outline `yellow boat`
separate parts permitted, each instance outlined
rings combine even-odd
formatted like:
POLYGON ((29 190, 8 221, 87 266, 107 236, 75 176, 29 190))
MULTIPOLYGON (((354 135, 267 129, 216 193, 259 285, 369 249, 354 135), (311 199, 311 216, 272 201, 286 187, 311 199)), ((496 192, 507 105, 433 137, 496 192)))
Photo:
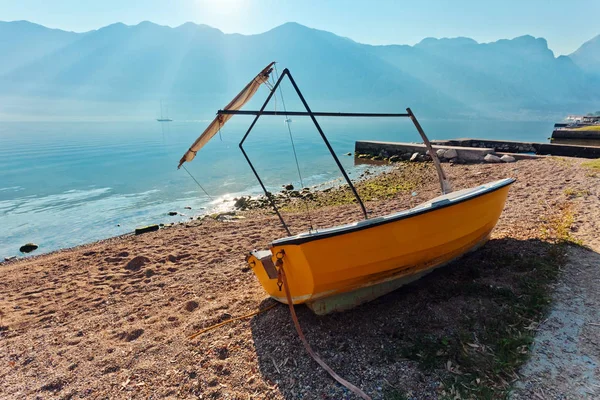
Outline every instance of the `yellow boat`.
POLYGON ((268 82, 274 63, 270 63, 223 110, 219 110, 215 119, 184 155, 179 165, 194 158, 198 150, 212 138, 226 121, 236 114, 255 115, 254 120, 240 143, 240 148, 289 236, 273 241, 269 250, 251 252, 247 260, 261 284, 269 295, 280 302, 288 303, 288 297, 282 287, 287 279, 291 301, 295 304, 306 303, 316 314, 325 314, 334 311, 342 311, 380 296, 416 279, 482 245, 487 241, 501 214, 513 179, 505 179, 468 189, 452 192, 438 159, 417 119, 409 108, 406 113, 347 113, 315 112, 311 110, 287 68, 273 85, 269 85, 270 93, 259 111, 240 111, 241 107, 255 94, 261 84, 268 82), (259 117, 269 115, 310 117, 362 209, 365 219, 354 223, 292 235, 269 193, 243 148, 243 144, 259 117), (363 203, 317 121, 318 116, 345 117, 409 117, 422 137, 438 173, 442 192, 441 196, 411 209, 384 216, 369 218, 363 203), (287 76, 307 111, 265 111, 266 107, 282 80, 287 76))
POLYGON ((342 311, 385 294, 419 278, 438 267, 442 266, 468 252, 476 249, 487 241, 503 209, 512 179, 505 179, 477 187, 446 194, 409 210, 327 229, 302 233, 272 242, 270 250, 253 251, 247 260, 267 293, 280 302, 287 303, 286 297, 278 285, 276 264, 279 258, 284 266, 294 304, 306 303, 316 314, 325 314, 334 311, 342 311))

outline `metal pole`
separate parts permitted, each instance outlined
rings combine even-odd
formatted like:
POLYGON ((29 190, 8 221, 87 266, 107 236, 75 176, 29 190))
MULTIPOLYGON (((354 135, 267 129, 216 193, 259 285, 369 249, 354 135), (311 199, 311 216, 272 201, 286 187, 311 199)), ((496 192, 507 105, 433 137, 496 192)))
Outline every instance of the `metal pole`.
POLYGON ((421 136, 424 143, 427 148, 430 155, 437 171, 441 186, 442 194, 446 194, 451 192, 452 190, 451 186, 441 166, 441 164, 436 154, 433 150, 432 146, 420 124, 414 115, 410 108, 406 108, 407 112, 415 126, 421 136))
POLYGON ((286 67, 282 73, 281 77, 287 75, 290 81, 311 118, 317 129, 328 149, 331 155, 334 159, 343 176, 350 187, 354 195, 359 203, 365 218, 368 219, 368 215, 365 207, 356 189, 352 183, 338 158, 328 140, 324 134, 322 130, 315 117, 315 114, 311 110, 303 96, 290 73, 286 67))
POLYGON ((262 106, 245 134, 239 144, 239 147, 243 154, 250 167, 258 181, 265 194, 270 203, 281 222, 288 235, 292 236, 289 228, 282 217, 271 195, 267 190, 243 147, 243 144, 249 134, 253 128, 270 100, 274 94, 276 89, 280 83, 283 78, 283 75, 279 77, 279 78, 275 85, 269 94, 266 100, 262 106))
MULTIPOLYGON (((311 113, 298 111, 289 111, 285 112, 277 111, 268 111, 238 110, 218 110, 217 115, 256 115, 260 114, 266 116, 310 116, 311 113)), ((329 112, 312 112, 313 116, 342 117, 410 117, 410 115, 406 113, 351 113, 329 112)))

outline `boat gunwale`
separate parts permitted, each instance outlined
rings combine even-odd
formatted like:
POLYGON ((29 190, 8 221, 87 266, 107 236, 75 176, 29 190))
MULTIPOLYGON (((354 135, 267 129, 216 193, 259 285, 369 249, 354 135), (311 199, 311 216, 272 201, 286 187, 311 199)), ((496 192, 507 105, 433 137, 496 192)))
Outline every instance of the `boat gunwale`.
MULTIPOLYGON (((271 242, 270 247, 289 245, 298 245, 313 241, 356 232, 361 230, 378 226, 406 219, 444 208, 457 205, 484 195, 492 193, 514 183, 516 178, 506 178, 495 182, 500 182, 498 185, 491 188, 487 188, 479 193, 471 194, 467 194, 462 198, 438 204, 433 203, 434 199, 431 200, 431 206, 426 208, 420 209, 415 208, 413 212, 402 212, 403 211, 372 218, 374 219, 380 219, 367 224, 354 223, 357 225, 350 226, 331 232, 317 232, 304 236, 297 237, 303 233, 294 236, 286 237, 271 242), (399 213, 403 214, 393 216, 393 215, 399 213)), ((325 229, 334 229, 335 227, 325 229)))

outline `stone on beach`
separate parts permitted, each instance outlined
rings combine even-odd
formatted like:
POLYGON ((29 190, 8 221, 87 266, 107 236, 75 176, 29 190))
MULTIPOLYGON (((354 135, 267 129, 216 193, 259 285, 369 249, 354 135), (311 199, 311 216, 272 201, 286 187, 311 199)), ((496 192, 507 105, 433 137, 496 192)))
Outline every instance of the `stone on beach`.
POLYGON ((500 157, 497 156, 492 154, 487 154, 484 159, 485 162, 492 163, 498 163, 502 162, 500 158, 500 157))
POLYGON ((414 152, 410 158, 410 161, 418 161, 419 155, 418 151, 417 153, 416 151, 415 154, 414 152))
POLYGON ((37 244, 32 243, 28 243, 20 247, 19 251, 22 253, 29 253, 35 250, 39 247, 37 244))
POLYGON ((454 149, 448 149, 444 151, 444 158, 449 159, 453 159, 458 157, 458 154, 456 150, 454 149))
POLYGON ((515 162, 517 160, 514 157, 507 154, 506 154, 501 157, 500 158, 501 161, 509 163, 515 162))
POLYGON ((437 157, 441 159, 445 157, 445 154, 446 150, 444 149, 438 149, 436 152, 437 157))
POLYGON ((248 206, 248 202, 250 199, 250 197, 245 197, 243 196, 235 200, 234 207, 237 208, 245 208, 248 206))
POLYGON ((136 228, 134 232, 136 236, 137 235, 138 235, 149 232, 157 231, 160 229, 159 225, 154 224, 152 225, 136 228))

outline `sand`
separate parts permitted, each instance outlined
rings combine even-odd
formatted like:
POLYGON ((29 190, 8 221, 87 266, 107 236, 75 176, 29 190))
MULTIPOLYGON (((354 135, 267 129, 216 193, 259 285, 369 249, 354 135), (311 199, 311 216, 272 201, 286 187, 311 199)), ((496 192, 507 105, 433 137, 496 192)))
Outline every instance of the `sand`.
MULTIPOLYGON (((266 246, 284 233, 275 216, 265 211, 242 212, 243 219, 226 222, 204 219, 142 235, 116 238, 0 265, 0 397, 9 399, 36 398, 130 398, 333 399, 351 397, 329 377, 306 355, 291 323, 288 309, 283 304, 248 320, 231 323, 190 341, 187 337, 201 328, 272 305, 243 259, 249 250, 266 246)), ((483 250, 508 248, 512 251, 529 239, 545 239, 553 216, 568 213, 573 216, 568 231, 596 252, 600 250, 600 177, 582 166, 578 159, 549 158, 506 164, 444 166, 456 189, 506 177, 516 177, 504 212, 490 242, 483 250)), ((429 288, 445 276, 436 273, 417 284, 345 313, 316 318, 306 307, 297 307, 300 321, 309 340, 328 363, 340 374, 379 400, 389 387, 399 385, 414 398, 438 398, 439 378, 421 372, 412 361, 385 362, 380 353, 384 343, 391 341, 390 332, 414 306, 416 297, 426 302, 429 288)), ((415 196, 403 191, 388 199, 369 201, 367 206, 376 215, 410 207, 437 195, 439 190, 431 165, 424 172, 424 183, 415 196)), ((322 226, 347 222, 360 217, 358 206, 352 204, 311 209, 312 218, 322 226)), ((303 214, 288 214, 294 232, 308 225, 303 214)), ((598 292, 597 284, 588 290, 598 292)), ((599 340, 592 351, 598 352, 599 340)))

